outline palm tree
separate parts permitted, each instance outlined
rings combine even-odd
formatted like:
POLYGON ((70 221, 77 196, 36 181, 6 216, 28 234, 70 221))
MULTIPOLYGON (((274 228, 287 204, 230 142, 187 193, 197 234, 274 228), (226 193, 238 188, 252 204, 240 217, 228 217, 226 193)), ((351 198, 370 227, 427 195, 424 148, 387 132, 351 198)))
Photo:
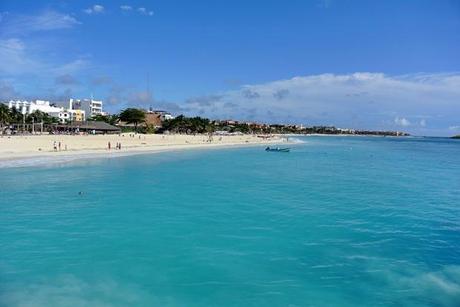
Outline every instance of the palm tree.
POLYGON ((36 123, 40 122, 44 122, 45 117, 46 119, 47 114, 38 110, 35 110, 35 111, 28 115, 26 119, 26 122, 36 122, 36 123))
POLYGON ((10 110, 9 109, 5 104, 1 103, 0 104, 0 127, 3 127, 3 125, 9 123, 11 118, 10 110))
POLYGON ((10 109, 10 122, 19 123, 23 121, 23 114, 18 110, 14 107, 10 109))

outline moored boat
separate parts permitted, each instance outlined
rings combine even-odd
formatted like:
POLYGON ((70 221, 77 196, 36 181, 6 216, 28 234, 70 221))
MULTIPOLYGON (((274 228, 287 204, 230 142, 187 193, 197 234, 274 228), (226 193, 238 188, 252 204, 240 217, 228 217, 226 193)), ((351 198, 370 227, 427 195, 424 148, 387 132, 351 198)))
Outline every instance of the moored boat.
POLYGON ((265 151, 276 152, 290 152, 290 148, 283 148, 275 147, 277 148, 266 147, 265 151))

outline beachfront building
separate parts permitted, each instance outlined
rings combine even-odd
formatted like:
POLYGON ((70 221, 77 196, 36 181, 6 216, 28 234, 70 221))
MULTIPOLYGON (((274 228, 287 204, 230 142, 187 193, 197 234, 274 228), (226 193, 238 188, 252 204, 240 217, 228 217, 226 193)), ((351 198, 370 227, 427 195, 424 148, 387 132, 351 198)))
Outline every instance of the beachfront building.
POLYGON ((68 110, 65 108, 60 106, 56 106, 45 100, 26 101, 16 100, 11 100, 8 104, 9 109, 16 108, 20 113, 24 115, 28 115, 36 111, 40 111, 58 119, 60 123, 64 123, 76 121, 85 121, 85 110, 68 110))
POLYGON ((79 110, 80 109, 76 110, 68 110, 68 113, 69 111, 71 121, 81 122, 86 120, 86 112, 83 110, 79 110))
POLYGON ((55 106, 48 101, 43 100, 27 101, 15 100, 11 100, 8 104, 8 108, 15 108, 24 115, 28 115, 38 110, 39 111, 49 114, 51 116, 56 116, 60 112, 64 110, 64 108, 55 106))
POLYGON ((149 111, 145 111, 145 124, 153 127, 158 128, 162 127, 162 123, 166 120, 174 119, 174 116, 173 116, 168 112, 161 110, 152 110, 150 107, 149 111))
POLYGON ((47 113, 51 116, 58 118, 60 123, 79 122, 81 122, 85 120, 85 111, 81 110, 62 110, 62 111, 54 113, 47 113))
POLYGON ((73 122, 68 124, 64 124, 58 125, 54 128, 58 131, 65 132, 81 133, 96 134, 118 134, 122 131, 120 128, 101 121, 88 121, 86 122, 73 122))
POLYGON ((104 115, 103 108, 103 102, 99 100, 89 99, 70 99, 69 102, 69 110, 79 110, 84 111, 85 114, 88 119, 97 115, 104 115))

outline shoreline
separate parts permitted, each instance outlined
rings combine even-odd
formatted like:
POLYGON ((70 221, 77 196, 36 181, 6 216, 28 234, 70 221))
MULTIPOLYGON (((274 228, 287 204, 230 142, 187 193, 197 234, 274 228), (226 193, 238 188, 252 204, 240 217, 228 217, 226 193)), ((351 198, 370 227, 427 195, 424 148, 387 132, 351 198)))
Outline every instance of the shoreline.
POLYGON ((0 168, 21 167, 35 166, 53 163, 60 163, 89 158, 113 158, 141 154, 149 154, 173 151, 179 152, 189 150, 229 148, 287 143, 285 139, 277 136, 266 139, 251 135, 217 137, 216 141, 206 141, 207 136, 201 135, 143 135, 127 136, 132 134, 122 135, 83 135, 45 135, 13 136, 0 138, 0 168), (48 145, 49 149, 55 141, 69 147, 69 149, 58 151, 40 149, 48 145), (114 149, 115 145, 119 141, 123 142, 122 149, 114 149), (107 142, 112 142, 112 150, 107 148, 107 142))

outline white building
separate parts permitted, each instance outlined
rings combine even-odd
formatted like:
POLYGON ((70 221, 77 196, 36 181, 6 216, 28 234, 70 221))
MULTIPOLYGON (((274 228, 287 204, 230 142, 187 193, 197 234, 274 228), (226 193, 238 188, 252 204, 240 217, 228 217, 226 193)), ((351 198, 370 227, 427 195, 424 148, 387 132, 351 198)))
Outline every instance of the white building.
POLYGON ((25 115, 31 114, 32 113, 38 110, 39 111, 46 113, 52 116, 51 112, 55 114, 60 112, 64 110, 64 108, 60 107, 52 106, 49 101, 40 100, 30 101, 22 101, 18 100, 14 101, 13 100, 9 101, 8 106, 10 109, 14 107, 15 108, 21 113, 25 115))
POLYGON ((85 121, 85 111, 81 110, 67 110, 63 107, 59 107, 51 105, 49 101, 40 100, 30 101, 22 101, 18 100, 14 101, 9 101, 8 106, 10 109, 14 107, 23 115, 28 115, 38 110, 47 114, 53 117, 58 118, 60 123, 65 123, 69 121, 85 121))
POLYGON ((86 116, 89 118, 98 115, 103 115, 105 114, 102 109, 103 107, 103 102, 99 100, 87 99, 70 99, 69 102, 69 110, 80 110, 85 111, 86 116))

